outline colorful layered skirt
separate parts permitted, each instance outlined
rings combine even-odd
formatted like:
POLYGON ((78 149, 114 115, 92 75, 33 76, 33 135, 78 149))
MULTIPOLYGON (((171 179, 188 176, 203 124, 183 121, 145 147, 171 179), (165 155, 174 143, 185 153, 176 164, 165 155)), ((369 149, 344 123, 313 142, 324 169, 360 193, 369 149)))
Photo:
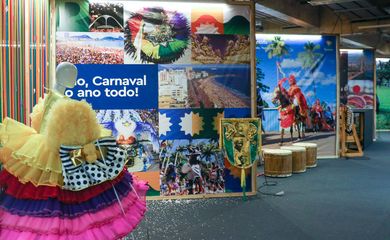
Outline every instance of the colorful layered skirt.
MULTIPOLYGON (((0 150, 0 159, 3 165, 3 169, 0 173, 0 239, 25 240, 29 239, 40 240, 52 240, 56 239, 71 240, 81 239, 90 240, 119 239, 128 235, 143 218, 146 210, 145 195, 148 188, 145 182, 137 181, 125 168, 123 154, 114 146, 115 139, 106 138, 100 141, 111 146, 105 161, 81 164, 77 166, 67 165, 69 146, 61 147, 60 154, 61 170, 56 172, 46 164, 17 156, 11 144, 5 144, 0 150), (18 169, 14 167, 17 162, 18 169)), ((30 136, 21 141, 27 142, 30 136)))

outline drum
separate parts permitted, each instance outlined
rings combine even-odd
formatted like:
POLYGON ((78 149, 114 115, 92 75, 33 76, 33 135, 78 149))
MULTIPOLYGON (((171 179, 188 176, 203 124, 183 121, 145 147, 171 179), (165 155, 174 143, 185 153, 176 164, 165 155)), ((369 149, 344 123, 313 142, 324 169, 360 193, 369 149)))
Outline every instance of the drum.
POLYGON ((263 149, 264 167, 264 172, 265 176, 274 177, 288 177, 292 175, 292 152, 288 150, 274 149, 263 149))
POLYGON ((292 173, 301 173, 306 172, 306 149, 305 147, 293 146, 284 146, 280 148, 284 150, 290 150, 292 153, 292 173))
POLYGON ((317 144, 313 143, 302 142, 298 143, 294 143, 293 146, 298 146, 305 147, 306 149, 306 167, 309 168, 313 168, 317 166, 317 144))

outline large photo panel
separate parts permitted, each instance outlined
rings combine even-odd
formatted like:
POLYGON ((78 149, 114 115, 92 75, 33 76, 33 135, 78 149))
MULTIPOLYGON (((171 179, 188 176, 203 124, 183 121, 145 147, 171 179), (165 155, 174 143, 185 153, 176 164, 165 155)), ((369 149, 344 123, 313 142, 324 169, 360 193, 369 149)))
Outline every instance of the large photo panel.
POLYGON ((296 142, 310 142, 317 143, 319 156, 336 156, 337 82, 337 71, 336 56, 337 44, 335 36, 306 35, 283 35, 257 34, 256 59, 257 63, 256 74, 258 101, 258 109, 263 121, 263 148, 278 148, 282 145, 290 145, 296 142))
MULTIPOLYGON (((241 186, 241 171, 227 161, 219 147, 219 122, 221 118, 251 118, 251 94, 250 43, 249 39, 250 27, 249 6, 230 5, 217 3, 202 3, 146 1, 60 0, 57 5, 59 20, 57 24, 56 41, 56 63, 67 62, 74 63, 78 69, 78 79, 75 87, 65 91, 68 97, 89 102, 96 112, 99 123, 105 128, 111 131, 119 146, 126 150, 127 169, 140 179, 147 181, 150 187, 147 196, 159 198, 204 195, 233 194, 240 195, 243 190, 241 186)), ((245 192, 255 193, 252 183, 255 174, 249 170, 245 172, 246 184, 245 192)))
POLYGON ((341 94, 340 92, 341 103, 349 105, 353 109, 374 109, 374 51, 371 49, 340 49, 340 86, 341 94))

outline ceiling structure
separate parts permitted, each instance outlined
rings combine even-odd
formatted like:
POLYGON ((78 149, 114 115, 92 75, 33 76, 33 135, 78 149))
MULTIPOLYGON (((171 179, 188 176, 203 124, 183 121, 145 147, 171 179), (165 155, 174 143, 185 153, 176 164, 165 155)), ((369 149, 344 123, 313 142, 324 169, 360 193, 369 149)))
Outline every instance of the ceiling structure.
POLYGON ((375 48, 378 56, 390 57, 390 0, 256 0, 256 31, 263 33, 315 34, 339 34, 341 37, 341 47, 346 48, 375 48))

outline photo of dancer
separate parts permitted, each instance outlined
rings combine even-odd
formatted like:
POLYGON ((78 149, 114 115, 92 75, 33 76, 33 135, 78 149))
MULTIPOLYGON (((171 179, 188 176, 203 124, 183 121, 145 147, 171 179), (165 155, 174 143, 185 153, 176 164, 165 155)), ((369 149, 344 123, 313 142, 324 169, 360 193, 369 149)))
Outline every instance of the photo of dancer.
POLYGON ((89 9, 90 23, 89 28, 90 32, 124 32, 123 23, 123 3, 111 3, 94 1, 90 1, 89 9))
POLYGON ((219 150, 217 141, 206 139, 200 139, 189 142, 189 140, 165 140, 160 142, 160 164, 161 196, 207 194, 221 193, 225 192, 224 167, 222 154, 219 150))
POLYGON ((124 60, 124 42, 123 33, 103 33, 65 32, 57 32, 56 36, 57 41, 56 46, 56 63, 66 62, 70 62, 74 64, 123 64, 124 60))

